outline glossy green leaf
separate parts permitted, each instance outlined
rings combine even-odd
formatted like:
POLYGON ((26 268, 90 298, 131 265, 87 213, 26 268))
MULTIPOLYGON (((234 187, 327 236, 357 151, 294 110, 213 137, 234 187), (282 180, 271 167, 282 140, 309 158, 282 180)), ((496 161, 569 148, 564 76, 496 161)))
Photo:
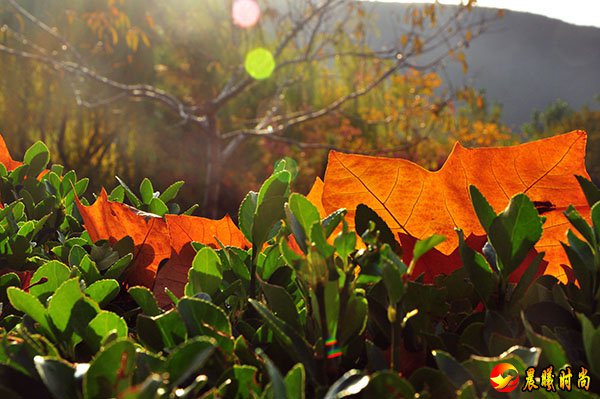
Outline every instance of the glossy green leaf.
POLYGON ((165 203, 174 200, 177 196, 181 188, 184 184, 184 181, 177 181, 169 186, 168 188, 164 190, 162 194, 160 194, 159 198, 165 203))
POLYGON ((266 180, 261 187, 258 193, 257 200, 257 205, 259 206, 267 199, 275 197, 287 197, 289 190, 291 179, 291 174, 287 171, 283 170, 275 173, 266 180))
POLYGON ((165 364, 165 371, 169 372, 169 377, 173 386, 178 387, 189 377, 201 370, 215 350, 217 346, 216 341, 212 338, 203 336, 201 337, 195 337, 190 339, 184 343, 173 349, 165 364))
POLYGON ((169 211, 169 209, 161 199, 157 198, 153 198, 150 200, 149 207, 149 211, 154 214, 161 216, 166 215, 169 211))
POLYGON ((137 319, 136 328, 139 340, 147 347, 157 352, 172 348, 180 344, 186 340, 188 336, 185 324, 181 316, 175 309, 171 310, 156 316, 138 315, 137 319))
POLYGON ((453 357, 449 353, 439 350, 434 350, 432 353, 438 367, 441 371, 445 373, 455 387, 459 388, 469 381, 474 379, 470 372, 465 368, 453 357))
POLYGON ((495 212, 487 200, 479 190, 474 186, 470 184, 469 190, 473 207, 478 218, 480 223, 484 229, 485 232, 489 235, 492 222, 497 216, 495 212))
POLYGON ((32 276, 30 286, 29 293, 37 297, 42 301, 44 301, 65 281, 69 278, 71 270, 61 262, 57 261, 49 261, 38 268, 32 276), (46 280, 44 283, 39 283, 42 279, 46 280))
POLYGON ((123 273, 130 265, 133 259, 133 254, 130 253, 120 258, 107 269, 104 274, 104 278, 110 278, 114 279, 119 280, 123 273))
POLYGON ((416 264, 420 258, 422 256, 429 251, 442 242, 445 241, 446 238, 447 237, 435 234, 434 235, 416 242, 413 251, 413 257, 412 262, 416 264))
POLYGON ((103 341, 109 334, 114 332, 118 338, 125 338, 128 334, 128 328, 125 320, 114 313, 102 310, 90 322, 83 335, 86 342, 94 351, 98 351, 103 341))
POLYGON ((311 239, 311 230, 314 223, 316 222, 320 224, 320 217, 318 209, 304 196, 300 194, 294 193, 289 196, 288 204, 291 211, 301 226, 309 240, 311 239))
POLYGON ((68 399, 77 397, 76 388, 76 382, 74 376, 75 369, 65 361, 59 358, 51 357, 35 356, 33 360, 38 373, 43 382, 55 398, 63 398, 68 399))
POLYGON ((142 310, 145 315, 152 316, 156 316, 162 313, 162 309, 158 306, 157 302, 152 292, 148 288, 140 286, 129 287, 128 292, 142 310))
POLYGON ((540 217, 536 208, 529 198, 523 194, 519 194, 512 198, 507 208, 494 219, 490 226, 489 239, 497 254, 499 262, 503 267, 502 271, 506 277, 521 264, 529 252, 542 236, 542 224, 544 219, 540 217))
POLYGON ((460 230, 456 230, 459 238, 459 249, 464 268, 471 280, 476 291, 485 304, 489 303, 492 294, 496 289, 498 283, 498 279, 483 256, 465 244, 463 232, 460 230))
POLYGON ((363 398, 379 398, 383 399, 388 397, 393 398, 415 398, 415 391, 409 381, 399 375, 398 373, 390 371, 382 371, 373 374, 371 377, 368 385, 363 392, 363 398))
POLYGON ((242 201, 238 213, 238 220, 240 229, 244 235, 248 240, 252 240, 252 235, 254 219, 255 213, 257 209, 257 205, 258 193, 251 190, 242 201))
POLYGON ((186 288, 186 294, 191 296, 201 292, 207 293, 212 296, 219 289, 223 276, 221 270, 221 260, 215 251, 209 247, 205 247, 196 253, 192 263, 192 267, 189 269, 188 276, 190 292, 186 288))
POLYGON ((266 368, 269 376, 273 399, 287 399, 287 395, 286 386, 282 375, 279 370, 269 357, 265 354, 263 350, 257 347, 256 351, 257 355, 262 358, 262 359, 266 365, 266 368))
POLYGON ((591 207, 595 204, 600 201, 600 189, 592 182, 586 178, 582 176, 576 175, 576 177, 583 191, 587 201, 590 207, 591 207))
POLYGON ((144 178, 140 184, 140 191, 142 202, 147 205, 150 204, 151 201, 153 197, 154 191, 153 186, 151 182, 148 178, 144 178))
POLYGON ((287 373, 284 379, 285 387, 286 389, 287 399, 305 399, 306 395, 305 392, 305 371, 303 365, 300 363, 298 363, 287 373))
POLYGON ((284 322, 276 316, 263 304, 253 299, 249 299, 250 304, 254 307, 266 324, 273 332, 281 344, 289 353, 292 359, 303 364, 308 374, 313 381, 320 381, 322 377, 316 374, 315 367, 313 356, 313 350, 303 337, 299 335, 298 331, 290 327, 284 322))
POLYGON ((368 385, 370 380, 370 376, 359 370, 350 370, 331 385, 324 398, 325 399, 334 399, 343 398, 355 395, 363 391, 368 385))
POLYGON ((130 341, 126 339, 122 339, 112 343, 96 355, 92 361, 88 370, 83 379, 83 393, 85 399, 96 399, 112 397, 117 397, 131 385, 132 377, 135 370, 135 345, 130 341))
POLYGON ((234 341, 232 335, 232 328, 229 320, 226 314, 222 309, 208 301, 201 299, 183 297, 176 306, 184 322, 190 337, 199 336, 203 335, 213 337, 216 341, 221 349, 229 353, 233 350, 234 341))
POLYGON ((292 327, 298 330, 302 329, 301 323, 297 309, 292 297, 285 289, 285 288, 262 281, 260 281, 261 287, 271 310, 280 318, 292 327))
POLYGON ((103 279, 95 282, 90 285, 86 288, 84 292, 101 307, 104 307, 118 295, 120 288, 119 284, 116 280, 112 279, 103 279))
POLYGON ((35 296, 16 287, 9 287, 7 290, 7 295, 10 302, 13 307, 29 316, 43 328, 45 333, 51 332, 50 324, 47 318, 46 310, 40 301, 35 296))

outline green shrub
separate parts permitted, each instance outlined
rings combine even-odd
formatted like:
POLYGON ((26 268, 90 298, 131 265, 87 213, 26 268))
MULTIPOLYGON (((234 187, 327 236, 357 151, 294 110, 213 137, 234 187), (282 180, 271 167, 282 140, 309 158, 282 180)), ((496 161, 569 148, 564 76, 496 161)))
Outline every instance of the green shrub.
MULTIPOLYGON (((526 195, 516 195, 505 210, 497 215, 476 188, 471 188, 473 206, 489 238, 483 255, 466 245, 460 230, 460 254, 464 267, 429 284, 411 273, 417 258, 444 239, 436 235, 416 243, 414 261, 407 266, 401 259, 401 247, 379 216, 364 205, 357 209, 355 223, 362 245, 348 226, 343 208, 322 219, 316 207, 300 194, 290 192, 297 169, 293 161, 280 161, 258 192, 250 192, 241 204, 238 217, 240 229, 253 246, 247 250, 231 247, 213 248, 198 244, 183 298, 171 297, 172 305, 161 309, 149 288, 125 285, 123 278, 133 259, 133 242, 126 238, 116 243, 91 242, 74 202, 76 197, 82 198, 88 182, 56 165, 43 175, 49 160, 47 148, 39 142, 26 153, 24 165, 10 172, 0 166, 0 196, 5 205, 0 211, 0 265, 5 273, 0 278, 0 392, 3 397, 118 398, 422 398, 531 397, 598 398, 600 373, 600 193, 588 180, 580 180, 592 208, 591 226, 571 207, 564 212, 574 229, 564 246, 578 283, 560 284, 551 276, 536 277, 542 254, 534 259, 516 285, 508 279, 541 237, 543 219, 526 195), (535 393, 496 393, 488 380, 493 366, 504 361, 514 365, 524 381, 527 369, 554 366, 556 393, 543 388, 535 393), (568 366, 573 370, 572 391, 559 388, 559 371, 568 366), (580 368, 586 367, 591 383, 588 392, 577 387, 580 368)), ((182 183, 177 182, 160 195, 145 178, 137 195, 121 181, 109 198, 161 215, 181 211, 173 202, 182 183)))

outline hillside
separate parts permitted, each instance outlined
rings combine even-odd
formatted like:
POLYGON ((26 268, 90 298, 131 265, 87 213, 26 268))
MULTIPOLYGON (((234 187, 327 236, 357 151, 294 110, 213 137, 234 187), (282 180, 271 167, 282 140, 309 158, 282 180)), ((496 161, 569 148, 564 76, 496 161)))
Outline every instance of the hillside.
MULTIPOLYGON (((451 75, 456 82, 466 82, 478 88, 485 89, 490 99, 500 102, 503 106, 503 120, 514 128, 529 120, 533 109, 542 109, 559 98, 576 108, 586 104, 598 106, 595 97, 600 94, 600 29, 573 25, 539 15, 509 11, 500 19, 489 25, 487 33, 472 42, 466 53, 469 61, 470 69, 466 76, 461 73, 458 66, 451 69, 451 75)), ((378 47, 389 44, 393 37, 397 37, 398 28, 396 15, 402 15, 408 5, 391 3, 372 3, 369 7, 376 19, 380 34, 371 38, 372 44, 378 47)), ((497 13, 494 9, 474 9, 479 13, 497 13)))

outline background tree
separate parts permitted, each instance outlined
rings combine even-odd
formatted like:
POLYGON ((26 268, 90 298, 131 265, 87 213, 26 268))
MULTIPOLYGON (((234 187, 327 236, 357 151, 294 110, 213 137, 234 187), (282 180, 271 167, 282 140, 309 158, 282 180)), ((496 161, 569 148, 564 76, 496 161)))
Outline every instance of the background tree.
POLYGON ((343 0, 260 2, 260 21, 252 27, 239 27, 244 24, 230 15, 237 1, 206 0, 199 8, 197 1, 185 0, 175 2, 106 0, 45 2, 5 0, 3 12, 2 65, 5 71, 2 114, 13 114, 13 119, 3 117, 3 130, 9 133, 18 125, 15 140, 22 149, 33 139, 42 137, 55 146, 62 162, 85 173, 120 174, 133 182, 148 174, 161 182, 179 176, 192 184, 187 198, 203 196, 202 214, 216 216, 228 207, 222 184, 234 193, 236 207, 242 192, 269 172, 265 167, 284 151, 299 158, 306 171, 318 172, 328 148, 374 153, 396 153, 434 165, 436 157, 462 130, 471 129, 466 116, 451 127, 453 117, 459 108, 468 113, 469 109, 452 102, 457 91, 442 87, 438 75, 426 73, 436 70, 441 74, 448 59, 467 65, 461 49, 481 31, 487 22, 469 13, 472 3, 448 10, 437 4, 411 8, 403 20, 399 20, 399 34, 392 48, 372 49, 368 43, 376 22, 370 17, 366 3, 343 0), (249 58, 255 49, 263 49, 253 66, 249 58), (440 142, 427 148, 423 141, 440 142))
POLYGON ((568 103, 558 98, 554 103, 549 105, 546 109, 541 111, 537 110, 532 113, 531 122, 525 124, 522 128, 523 133, 527 139, 535 139, 563 133, 573 130, 585 130, 588 135, 586 158, 586 166, 589 173, 592 178, 596 183, 600 182, 600 110, 596 109, 590 105, 586 105, 578 110, 573 109, 568 103))

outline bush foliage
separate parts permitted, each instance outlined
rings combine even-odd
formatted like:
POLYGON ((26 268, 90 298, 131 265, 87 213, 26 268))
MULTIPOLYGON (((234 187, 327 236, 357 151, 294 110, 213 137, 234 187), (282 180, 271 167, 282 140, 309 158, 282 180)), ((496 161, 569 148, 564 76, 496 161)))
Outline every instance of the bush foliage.
MULTIPOLYGON (((591 208, 591 225, 572 207, 564 212, 572 227, 564 247, 578 283, 561 284, 552 276, 537 276, 542 254, 534 259, 516 285, 508 279, 541 237, 543 218, 526 195, 516 195, 505 210, 497 215, 476 187, 471 187, 472 205, 489 239, 481 254, 465 244, 462 232, 457 230, 463 267, 428 284, 412 273, 417 259, 444 239, 436 235, 416 243, 413 261, 407 265, 401 261, 401 247, 377 213, 365 206, 358 206, 355 219, 356 232, 349 229, 344 208, 322 219, 316 207, 302 195, 290 191, 298 170, 291 159, 280 161, 258 192, 250 192, 239 207, 238 224, 252 248, 192 244, 197 253, 190 267, 184 297, 169 294, 171 304, 160 308, 150 288, 126 284, 135 250, 131 239, 92 242, 84 227, 74 199, 83 197, 89 182, 56 165, 47 170, 50 157, 46 146, 38 142, 27 151, 23 164, 10 171, 0 165, 0 263, 3 273, 0 277, 0 393, 3 397, 30 398, 328 398, 467 398, 489 397, 598 398, 600 375, 600 230, 600 191, 583 177, 579 180, 591 208), (552 365, 556 386, 535 380, 540 389, 534 392, 497 393, 488 380, 493 366, 503 362, 514 364, 523 380, 531 366, 540 372, 552 365), (558 374, 569 366, 573 373, 571 390, 562 389, 558 374), (580 379, 582 367, 590 380, 580 379)), ((137 196, 123 182, 109 197, 147 211, 180 212, 173 202, 180 183, 164 197, 145 179, 137 196)))

